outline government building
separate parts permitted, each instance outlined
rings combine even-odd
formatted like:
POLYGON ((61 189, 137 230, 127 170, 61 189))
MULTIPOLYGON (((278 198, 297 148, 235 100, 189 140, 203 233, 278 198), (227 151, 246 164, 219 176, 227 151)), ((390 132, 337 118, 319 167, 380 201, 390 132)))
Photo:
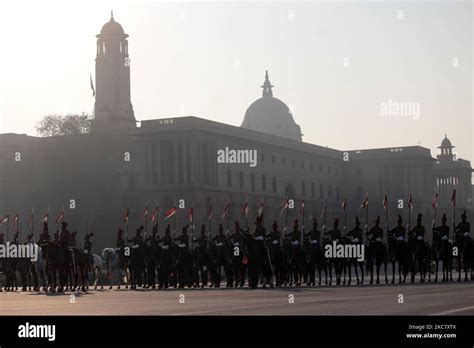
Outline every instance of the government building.
MULTIPOLYGON (((245 224, 246 220, 241 214, 241 206, 247 201, 249 205, 248 221, 251 226, 263 200, 266 229, 270 229, 272 220, 277 220, 281 229, 300 216, 301 200, 305 201, 305 226, 310 228, 310 218, 317 217, 323 225, 322 212, 325 206, 327 225, 331 225, 334 217, 343 219, 342 200, 347 199, 347 221, 350 228, 356 214, 364 224, 367 212, 359 207, 368 195, 369 225, 380 215, 383 223, 385 214, 382 202, 386 192, 388 198, 389 223, 392 227, 399 213, 407 220, 409 195, 413 198, 412 224, 418 213, 423 213, 425 226, 430 226, 433 216, 432 201, 434 193, 438 191, 438 221, 443 211, 452 219, 453 209, 451 203, 452 193, 456 187, 456 220, 463 209, 472 210, 471 162, 454 156, 452 143, 446 136, 442 137, 436 156, 432 156, 430 149, 419 146, 353 150, 334 149, 303 142, 301 129, 287 105, 275 96, 277 89, 271 84, 269 74, 265 73, 261 97, 257 93, 258 86, 247 86, 256 90, 256 100, 246 109, 242 108, 243 122, 239 127, 195 117, 174 117, 137 122, 131 100, 128 36, 112 16, 97 36, 94 119, 89 133, 54 137, 38 137, 21 134, 0 134, 0 216, 20 214, 22 240, 32 230, 26 223, 33 210, 35 240, 40 232, 42 217, 50 211, 50 234, 57 228, 56 217, 63 208, 71 231, 77 230, 81 236, 90 231, 95 233, 95 248, 113 244, 118 226, 124 228, 123 213, 129 207, 129 236, 142 223, 145 207, 148 203, 148 230, 152 230, 150 218, 155 206, 159 207, 159 233, 163 233, 165 222, 173 224, 175 220, 164 221, 163 213, 183 199, 186 206, 176 213, 176 231, 186 222, 186 211, 193 205, 196 230, 203 223, 209 226, 208 211, 212 204, 212 234, 216 233, 218 223, 227 228, 227 220, 222 217, 226 204, 230 201, 230 225, 235 219, 245 224), (217 162, 217 152, 226 149, 256 151, 256 166, 244 161, 217 162), (281 207, 286 198, 294 201, 294 207, 281 215, 281 207)), ((5 233, 6 227, 4 223, 0 228, 5 233)))

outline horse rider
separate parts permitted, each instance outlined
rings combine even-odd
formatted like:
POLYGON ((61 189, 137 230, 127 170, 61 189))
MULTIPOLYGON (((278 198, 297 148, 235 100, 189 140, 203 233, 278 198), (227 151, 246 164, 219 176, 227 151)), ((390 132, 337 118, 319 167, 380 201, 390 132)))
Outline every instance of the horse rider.
POLYGON ((467 220, 466 210, 465 212, 464 210, 461 216, 461 222, 455 227, 454 232, 457 238, 458 237, 461 241, 463 238, 461 237, 468 237, 470 234, 470 224, 467 220))
POLYGON ((84 252, 87 256, 89 263, 92 267, 93 264, 92 249, 92 244, 91 237, 93 237, 93 233, 87 233, 85 236, 84 248, 84 252))
POLYGON ((235 281, 235 287, 243 287, 245 280, 245 266, 242 261, 243 261, 244 252, 243 237, 242 231, 239 222, 236 221, 234 225, 234 232, 229 238, 229 239, 233 246, 232 251, 232 266, 233 278, 235 281))

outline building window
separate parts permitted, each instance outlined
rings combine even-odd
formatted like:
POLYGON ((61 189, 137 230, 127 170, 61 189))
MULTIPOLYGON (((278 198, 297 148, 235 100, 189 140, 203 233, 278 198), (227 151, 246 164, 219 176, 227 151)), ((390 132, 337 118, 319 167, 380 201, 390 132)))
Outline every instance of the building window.
POLYGON ((266 189, 266 179, 265 175, 262 175, 262 191, 265 191, 266 189))
POLYGON ((277 190, 276 177, 273 177, 272 180, 272 189, 274 193, 278 191, 277 190))
POLYGON ((227 185, 228 187, 232 187, 232 177, 231 172, 229 169, 227 172, 227 185))
POLYGON ((244 187, 243 173, 241 172, 239 172, 239 185, 240 189, 243 189, 244 187))
POLYGON ((315 187, 314 183, 311 183, 311 197, 314 197, 315 193, 315 187))
POLYGON ((302 183, 302 195, 305 196, 306 194, 306 188, 304 180, 302 183))
POLYGON ((251 188, 252 192, 255 192, 255 174, 252 173, 251 176, 251 188))

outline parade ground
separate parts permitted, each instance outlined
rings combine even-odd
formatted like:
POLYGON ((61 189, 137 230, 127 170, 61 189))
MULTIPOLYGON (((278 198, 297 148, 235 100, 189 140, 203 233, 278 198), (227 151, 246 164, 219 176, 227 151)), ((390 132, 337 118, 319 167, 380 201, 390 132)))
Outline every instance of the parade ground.
POLYGON ((155 290, 144 289, 136 290, 116 289, 90 290, 86 293, 78 292, 67 292, 63 294, 51 294, 32 292, 0 292, 0 315, 474 315, 474 282, 452 283, 396 284, 378 285, 303 287, 264 289, 177 289, 155 290))

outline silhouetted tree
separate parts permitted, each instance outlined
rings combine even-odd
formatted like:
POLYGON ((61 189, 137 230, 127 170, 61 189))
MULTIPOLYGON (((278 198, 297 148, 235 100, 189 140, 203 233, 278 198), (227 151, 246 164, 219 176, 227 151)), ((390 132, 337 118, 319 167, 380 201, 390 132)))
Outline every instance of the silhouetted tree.
POLYGON ((70 114, 64 116, 60 115, 46 115, 37 123, 36 127, 37 134, 43 137, 52 136, 68 135, 88 133, 90 131, 91 121, 89 115, 85 113, 80 114, 82 115, 70 114))

